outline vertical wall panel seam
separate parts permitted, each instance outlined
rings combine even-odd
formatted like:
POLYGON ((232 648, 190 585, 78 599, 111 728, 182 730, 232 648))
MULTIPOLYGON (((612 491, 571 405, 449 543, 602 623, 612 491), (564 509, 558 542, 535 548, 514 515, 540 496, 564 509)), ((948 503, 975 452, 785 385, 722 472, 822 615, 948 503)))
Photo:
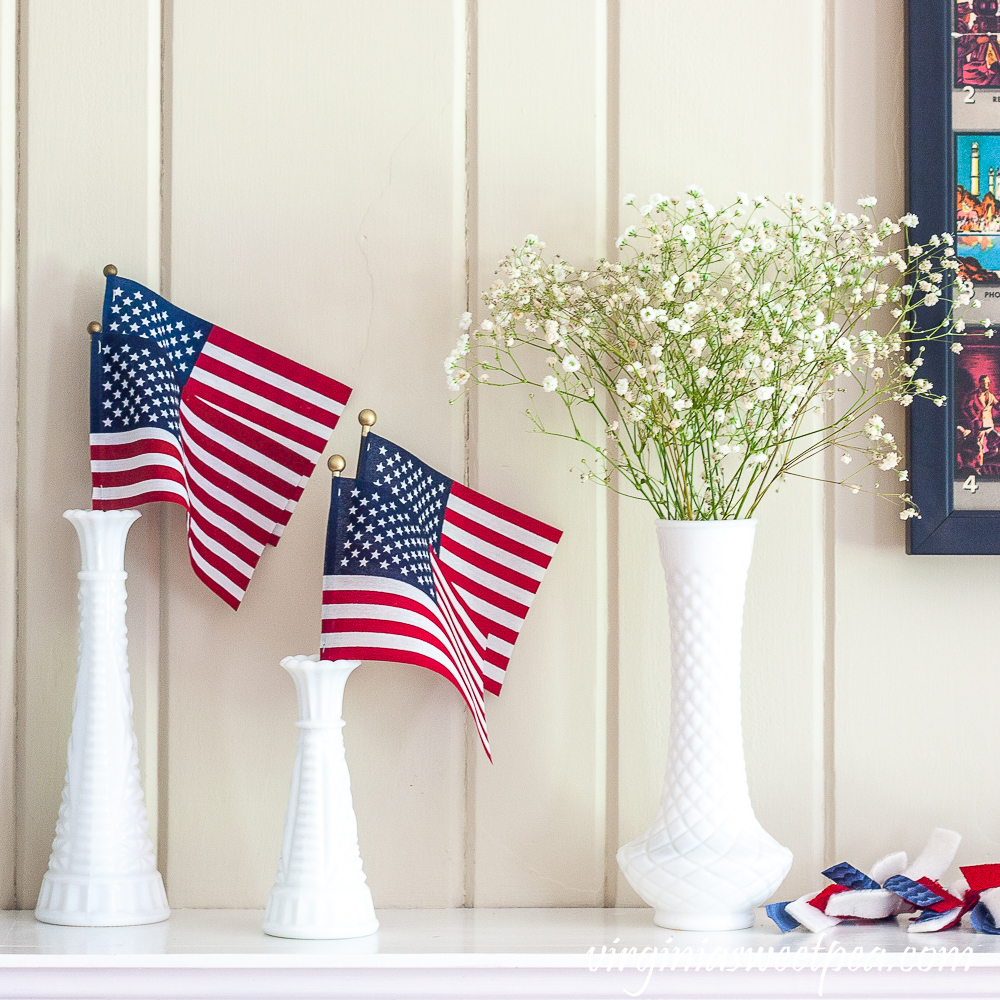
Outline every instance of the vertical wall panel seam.
MULTIPOLYGON (((169 674, 168 585, 167 563, 162 554, 166 551, 168 514, 165 510, 159 517, 159 597, 158 618, 159 636, 158 659, 158 683, 157 756, 158 766, 157 799, 158 836, 157 841, 158 868, 169 893, 169 803, 170 797, 169 748, 169 674)), ((159 65, 160 100, 159 189, 159 281, 161 294, 169 298, 171 292, 172 150, 173 0, 162 0, 160 10, 160 42, 159 65)))
MULTIPOLYGON (((454 0, 462 21, 456 25, 456 30, 463 30, 465 78, 464 99, 464 127, 465 137, 464 176, 465 200, 464 205, 466 309, 474 313, 478 287, 478 42, 478 0, 454 0)), ((466 736, 464 799, 463 902, 466 907, 475 906, 476 784, 475 780, 478 739, 467 714, 465 713, 466 736)), ((463 479, 467 486, 474 486, 477 480, 478 410, 473 394, 465 394, 463 406, 464 455, 463 479)))
POLYGON ((22 375, 26 349, 26 297, 27 272, 24 263, 24 246, 27 230, 28 61, 27 50, 28 26, 28 0, 16 0, 17 27, 15 37, 16 108, 15 163, 16 214, 15 223, 15 259, 17 374, 17 454, 16 458, 17 478, 15 508, 17 538, 15 576, 16 583, 15 682, 14 702, 15 708, 14 869, 15 907, 21 907, 24 901, 20 897, 21 855, 26 845, 19 819, 25 797, 26 763, 24 756, 24 737, 26 685, 25 644, 23 604, 26 542, 23 520, 22 486, 25 478, 26 454, 24 445, 25 425, 25 387, 22 375))
POLYGON ((0 655, 5 665, 2 701, 4 743, 0 750, 2 785, 0 789, 0 853, 11 861, 11 870, 0 889, 0 906, 11 906, 16 898, 16 849, 17 746, 16 735, 17 655, 18 491, 19 421, 17 251, 18 190, 17 180, 18 110, 18 29, 17 0, 0 0, 0 102, 0 193, 0 348, 0 376, 3 380, 3 411, 0 415, 0 449, 4 478, 11 475, 13 483, 4 487, 4 503, 10 502, 10 508, 4 512, 3 551, 11 555, 11 562, 3 566, 3 632, 7 637, 0 655))
MULTIPOLYGON (((617 905, 618 869, 616 860, 619 836, 619 712, 620 708, 619 619, 619 511, 618 494, 605 489, 602 495, 605 530, 603 568, 605 576, 602 610, 606 618, 605 632, 604 697, 604 869, 604 906, 617 905)), ((603 149, 603 204, 598 204, 597 230, 599 235, 598 257, 610 257, 614 253, 618 226, 618 207, 620 183, 619 120, 621 7, 620 0, 606 0, 604 5, 603 54, 603 78, 596 83, 603 88, 604 122, 598 125, 604 129, 599 141, 603 149)))
MULTIPOLYGON (((142 703, 135 705, 135 712, 141 714, 144 743, 143 780, 150 834, 154 848, 158 852, 159 836, 159 717, 160 675, 161 533, 162 513, 159 505, 151 505, 142 513, 147 522, 143 536, 146 542, 144 556, 145 612, 143 616, 144 644, 142 703)), ((162 0, 147 0, 146 23, 146 230, 145 281, 153 291, 161 292, 161 227, 162 205, 161 183, 162 159, 162 0)))
MULTIPOLYGON (((836 622, 836 502, 834 480, 834 454, 829 448, 824 456, 825 478, 830 482, 823 489, 822 507, 823 555, 823 617, 822 710, 819 721, 822 728, 822 846, 824 863, 836 863, 836 756, 835 708, 836 622)), ((835 116, 836 102, 836 23, 835 0, 826 0, 824 7, 824 111, 824 196, 829 201, 833 200, 836 142, 835 116)))

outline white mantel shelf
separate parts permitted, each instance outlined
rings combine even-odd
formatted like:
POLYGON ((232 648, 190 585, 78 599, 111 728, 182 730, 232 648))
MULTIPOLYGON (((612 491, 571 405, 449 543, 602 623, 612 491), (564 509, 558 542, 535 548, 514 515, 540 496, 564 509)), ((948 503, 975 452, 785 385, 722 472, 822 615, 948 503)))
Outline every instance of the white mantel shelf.
POLYGON ((995 997, 1000 994, 1000 939, 965 930, 913 936, 894 923, 868 927, 843 925, 819 936, 797 931, 782 936, 762 917, 751 930, 725 933, 670 932, 653 926, 649 909, 379 910, 381 929, 371 937, 339 942, 292 941, 266 937, 260 930, 262 910, 177 910, 166 923, 133 928, 68 928, 37 923, 30 911, 0 911, 0 997, 5 998, 214 998, 434 998, 515 998, 736 997, 995 997))

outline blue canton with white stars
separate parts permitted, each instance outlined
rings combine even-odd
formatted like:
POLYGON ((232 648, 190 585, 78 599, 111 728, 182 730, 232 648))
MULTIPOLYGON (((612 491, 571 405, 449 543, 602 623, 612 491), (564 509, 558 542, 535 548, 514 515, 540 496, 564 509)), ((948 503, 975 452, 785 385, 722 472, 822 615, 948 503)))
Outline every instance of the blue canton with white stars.
POLYGON ((93 335, 91 353, 91 433, 112 433, 154 426, 178 435, 180 394, 212 329, 212 325, 174 306, 160 296, 136 282, 116 276, 109 276, 106 285, 102 333, 93 335))
POLYGON ((386 577, 409 583, 436 600, 430 557, 431 547, 438 555, 445 509, 453 481, 385 439, 370 433, 365 440, 359 479, 334 479, 327 541, 325 574, 356 574, 386 577))

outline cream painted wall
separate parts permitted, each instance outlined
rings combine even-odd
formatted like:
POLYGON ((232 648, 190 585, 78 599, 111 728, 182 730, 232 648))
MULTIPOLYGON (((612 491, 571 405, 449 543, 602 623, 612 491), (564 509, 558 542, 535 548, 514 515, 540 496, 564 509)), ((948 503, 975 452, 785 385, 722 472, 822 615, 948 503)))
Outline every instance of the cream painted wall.
MULTIPOLYGON (((835 829, 839 855, 864 859, 901 846, 916 852, 932 826, 945 825, 965 834, 955 864, 973 864, 996 857, 1000 846, 1000 803, 993 791, 1000 785, 1000 763, 979 748, 980 737, 995 734, 1000 677, 990 652, 990 639, 1000 624, 1000 611, 983 593, 982 583, 996 575, 997 560, 990 557, 908 557, 903 553, 904 530, 893 509, 850 495, 836 499, 835 602, 835 829)), ((837 7, 835 72, 838 84, 834 135, 835 195, 845 205, 870 192, 880 195, 879 210, 894 216, 903 210, 905 194, 903 0, 890 0, 876 5, 837 7)), ((905 424, 897 411, 890 427, 902 439, 905 424)))
MULTIPOLYGON (((440 363, 502 254, 530 231, 579 262, 612 252, 625 191, 677 190, 697 180, 718 203, 738 189, 852 201, 873 189, 894 213, 902 209, 902 0, 719 0, 709 11, 682 0, 202 0, 0 0, 0 905, 33 906, 51 844, 64 768, 76 658, 75 541, 60 512, 88 504, 86 323, 100 314, 103 263, 157 287, 180 305, 355 386, 354 395, 329 447, 354 462, 358 409, 376 408, 381 430, 446 472, 566 530, 518 648, 502 699, 488 703, 495 764, 483 760, 457 693, 438 677, 414 668, 365 664, 347 686, 345 734, 366 871, 378 906, 636 905, 613 860, 618 845, 645 828, 657 805, 665 762, 669 688, 665 596, 647 511, 576 481, 574 449, 529 434, 517 399, 485 392, 466 409, 450 406, 440 363)), ((916 848, 930 825, 950 822, 967 833, 969 862, 996 849, 997 809, 976 791, 997 776, 968 750, 968 727, 988 731, 996 684, 988 661, 952 655, 954 626, 993 567, 989 559, 906 558, 896 513, 798 482, 771 498, 761 515, 746 612, 743 703, 751 792, 761 820, 797 857, 782 897, 805 892, 823 863, 849 857, 863 863, 884 847, 916 848), (901 609, 885 624, 884 603, 901 609)), ((192 577, 179 510, 146 508, 129 541, 129 640, 144 781, 171 905, 261 907, 274 876, 295 741, 293 688, 277 660, 316 648, 328 476, 317 470, 280 546, 263 557, 241 612, 233 614, 192 577)))

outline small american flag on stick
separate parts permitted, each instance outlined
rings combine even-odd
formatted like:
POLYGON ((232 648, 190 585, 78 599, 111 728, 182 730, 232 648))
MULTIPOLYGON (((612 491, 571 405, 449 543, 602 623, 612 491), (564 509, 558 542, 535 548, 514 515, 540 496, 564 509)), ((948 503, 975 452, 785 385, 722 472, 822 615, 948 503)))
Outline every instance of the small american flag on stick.
POLYGON ((470 709, 486 753, 490 754, 485 715, 484 690, 499 694, 513 647, 562 532, 455 482, 389 441, 370 432, 364 439, 357 480, 334 478, 326 548, 321 656, 327 659, 363 659, 409 663, 431 669, 448 678, 459 690, 470 709))
POLYGON ((276 545, 352 390, 341 383, 179 309, 148 288, 120 276, 108 266, 102 329, 91 336, 91 459, 94 509, 124 509, 152 501, 170 501, 187 509, 189 554, 193 571, 217 595, 237 609, 265 545, 276 545))

